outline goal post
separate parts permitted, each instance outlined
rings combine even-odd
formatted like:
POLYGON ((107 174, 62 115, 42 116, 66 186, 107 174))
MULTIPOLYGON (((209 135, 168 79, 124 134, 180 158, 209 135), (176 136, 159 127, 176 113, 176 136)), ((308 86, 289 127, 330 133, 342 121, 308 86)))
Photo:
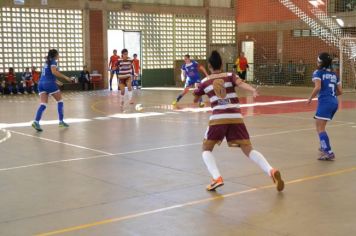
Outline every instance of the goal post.
POLYGON ((336 71, 338 71, 339 73, 340 80, 342 83, 343 88, 347 91, 356 91, 356 37, 344 37, 340 39, 340 48, 339 46, 340 52, 340 61, 339 72, 337 67, 336 65, 335 67, 336 71))

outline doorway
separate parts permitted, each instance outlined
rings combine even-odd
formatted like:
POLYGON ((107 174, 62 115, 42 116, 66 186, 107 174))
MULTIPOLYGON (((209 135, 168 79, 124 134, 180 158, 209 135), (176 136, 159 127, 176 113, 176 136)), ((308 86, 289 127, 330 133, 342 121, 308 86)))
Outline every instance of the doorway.
POLYGON ((252 41, 242 41, 242 45, 241 48, 242 52, 244 52, 246 58, 249 66, 246 79, 248 81, 253 81, 254 75, 254 42, 252 41))
MULTIPOLYGON (((113 54, 113 50, 115 49, 117 50, 117 54, 121 57, 121 50, 125 48, 128 50, 129 56, 131 58, 133 58, 133 54, 137 54, 138 56, 137 57, 140 61, 140 66, 142 69, 142 57, 141 36, 141 32, 137 31, 112 30, 108 30, 107 32, 108 48, 107 54, 108 58, 109 61, 111 59, 110 58, 113 54)), ((112 83, 113 90, 117 90, 118 88, 118 82, 116 78, 116 75, 114 75, 112 83)), ((108 80, 108 84, 109 84, 110 74, 109 70, 107 76, 108 80)), ((142 74, 141 71, 140 69, 140 74, 142 74)), ((142 80, 141 83, 142 85, 142 80)))

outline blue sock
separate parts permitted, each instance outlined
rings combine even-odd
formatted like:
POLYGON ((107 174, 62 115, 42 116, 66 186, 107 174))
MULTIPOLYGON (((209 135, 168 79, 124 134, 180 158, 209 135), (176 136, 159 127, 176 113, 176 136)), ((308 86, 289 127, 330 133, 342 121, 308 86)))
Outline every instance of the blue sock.
POLYGON ((61 121, 62 123, 64 115, 63 111, 63 107, 64 105, 62 100, 60 101, 58 101, 57 106, 58 114, 60 123, 61 121))
POLYGON ((177 102, 184 96, 181 94, 177 97, 176 101, 177 99, 177 102))
POLYGON ((199 99, 199 103, 202 103, 203 100, 201 96, 199 99))
POLYGON ((46 108, 46 104, 41 104, 38 109, 36 114, 35 121, 38 122, 40 121, 43 113, 46 108))
POLYGON ((321 148, 323 151, 328 153, 331 152, 331 148, 329 140, 329 138, 326 132, 322 132, 318 134, 320 135, 319 136, 321 148))

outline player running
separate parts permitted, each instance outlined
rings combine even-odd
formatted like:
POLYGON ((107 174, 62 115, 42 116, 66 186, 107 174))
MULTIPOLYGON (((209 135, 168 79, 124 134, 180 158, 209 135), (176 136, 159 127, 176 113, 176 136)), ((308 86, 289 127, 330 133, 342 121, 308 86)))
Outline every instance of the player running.
POLYGON ((47 106, 48 100, 49 95, 52 95, 57 102, 57 107, 59 118, 59 127, 69 127, 69 125, 63 121, 64 114, 63 113, 63 102, 62 98, 61 93, 56 83, 61 83, 56 80, 56 76, 70 81, 72 80, 58 71, 57 66, 57 61, 59 57, 59 52, 55 49, 51 49, 48 53, 45 64, 43 68, 41 76, 38 87, 40 98, 41 103, 37 111, 35 119, 32 124, 33 128, 40 132, 43 131, 39 123, 41 119, 43 113, 47 106))
POLYGON ((115 73, 116 75, 118 80, 118 77, 119 71, 117 67, 117 63, 120 58, 121 57, 117 55, 117 50, 115 49, 113 50, 113 54, 110 58, 108 66, 110 71, 110 78, 109 83, 110 87, 110 91, 112 91, 112 80, 115 73))
POLYGON ((134 69, 133 61, 132 59, 128 57, 128 50, 126 49, 121 50, 122 58, 118 59, 117 66, 119 70, 119 75, 118 75, 121 94, 121 101, 122 105, 124 104, 125 88, 127 85, 128 91, 128 95, 130 104, 133 104, 132 95, 132 76, 134 69))
POLYGON ((210 118, 209 125, 204 137, 202 157, 213 179, 206 189, 211 191, 225 184, 216 164, 214 155, 212 153, 215 145, 220 143, 226 138, 229 147, 240 147, 244 154, 259 166, 265 173, 271 177, 278 191, 284 190, 284 182, 281 177, 280 171, 271 167, 270 165, 261 153, 253 149, 249 136, 242 117, 238 98, 234 87, 239 87, 247 91, 252 92, 254 97, 258 95, 256 90, 234 74, 221 72, 222 62, 221 56, 217 51, 213 51, 208 59, 209 65, 209 69, 212 74, 205 78, 194 92, 195 97, 194 102, 197 102, 205 93, 209 98, 213 112, 210 118))
POLYGON ((336 73, 331 70, 332 58, 328 53, 321 53, 318 57, 318 69, 313 73, 312 80, 314 83, 314 88, 309 98, 307 103, 310 104, 313 98, 318 95, 318 104, 316 112, 314 117, 316 126, 316 129, 319 136, 320 144, 320 156, 317 160, 334 160, 335 156, 333 151, 332 151, 328 135, 325 129, 327 122, 331 120, 335 114, 338 108, 338 101, 337 96, 340 96, 342 93, 342 88, 341 83, 336 73))
MULTIPOLYGON (((199 63, 194 60, 192 60, 191 61, 189 53, 184 56, 184 63, 181 68, 181 79, 184 83, 185 80, 185 84, 183 92, 180 94, 178 96, 172 103, 173 106, 177 105, 177 103, 181 100, 184 95, 188 93, 189 89, 193 87, 193 85, 196 89, 200 82, 200 75, 198 70, 200 70, 205 74, 203 75, 208 76, 207 72, 203 66, 198 64, 199 63)), ((199 106, 202 107, 204 106, 204 102, 203 104, 202 99, 201 97, 199 101, 199 106)))

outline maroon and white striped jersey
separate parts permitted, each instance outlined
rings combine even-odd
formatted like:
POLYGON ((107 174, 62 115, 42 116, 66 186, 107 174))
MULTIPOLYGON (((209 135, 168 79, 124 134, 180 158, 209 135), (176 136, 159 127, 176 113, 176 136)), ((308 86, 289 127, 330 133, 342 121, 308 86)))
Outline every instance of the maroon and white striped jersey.
POLYGON ((238 78, 235 74, 231 73, 220 73, 216 74, 212 74, 202 80, 202 81, 196 90, 194 90, 194 95, 197 96, 207 95, 210 100, 212 110, 212 114, 210 117, 209 125, 230 124, 239 124, 243 123, 239 101, 235 88, 237 85, 236 81, 238 78))
POLYGON ((118 78, 119 76, 120 80, 122 78, 130 78, 133 73, 133 60, 131 58, 125 59, 121 58, 119 59, 118 60, 117 64, 119 72, 118 78))

